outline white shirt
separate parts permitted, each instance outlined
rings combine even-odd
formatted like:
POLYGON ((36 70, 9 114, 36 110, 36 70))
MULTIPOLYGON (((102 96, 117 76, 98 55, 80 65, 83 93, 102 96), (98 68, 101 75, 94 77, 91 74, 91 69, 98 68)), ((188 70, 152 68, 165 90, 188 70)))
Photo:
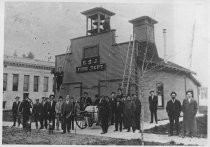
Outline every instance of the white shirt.
POLYGON ((188 98, 189 104, 192 98, 190 98, 189 99, 188 98))
POLYGON ((173 100, 172 98, 172 102, 174 103, 176 99, 173 100))

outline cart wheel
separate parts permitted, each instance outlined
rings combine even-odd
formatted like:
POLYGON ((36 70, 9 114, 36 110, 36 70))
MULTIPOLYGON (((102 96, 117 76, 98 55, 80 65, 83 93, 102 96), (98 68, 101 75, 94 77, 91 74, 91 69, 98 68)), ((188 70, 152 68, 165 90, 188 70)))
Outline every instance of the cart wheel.
POLYGON ((84 115, 80 115, 75 117, 76 124, 80 129, 84 129, 88 126, 87 125, 84 115))

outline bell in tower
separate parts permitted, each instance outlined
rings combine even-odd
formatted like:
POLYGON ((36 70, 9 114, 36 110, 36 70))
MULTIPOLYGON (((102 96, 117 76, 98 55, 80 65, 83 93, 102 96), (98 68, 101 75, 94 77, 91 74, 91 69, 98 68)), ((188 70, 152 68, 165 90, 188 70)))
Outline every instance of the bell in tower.
POLYGON ((99 33, 106 32, 111 30, 110 23, 110 17, 116 14, 112 12, 105 9, 101 7, 98 7, 82 12, 81 13, 86 16, 86 35, 93 35, 99 33))

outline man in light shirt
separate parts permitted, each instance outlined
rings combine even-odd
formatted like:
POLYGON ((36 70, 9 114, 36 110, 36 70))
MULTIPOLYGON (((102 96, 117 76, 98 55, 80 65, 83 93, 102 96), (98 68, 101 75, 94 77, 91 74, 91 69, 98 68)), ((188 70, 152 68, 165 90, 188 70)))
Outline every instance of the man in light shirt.
POLYGON ((57 130, 59 130, 59 124, 61 120, 61 110, 63 102, 63 98, 64 97, 60 96, 59 97, 58 103, 57 101, 55 108, 56 114, 56 121, 57 119, 56 124, 57 130))

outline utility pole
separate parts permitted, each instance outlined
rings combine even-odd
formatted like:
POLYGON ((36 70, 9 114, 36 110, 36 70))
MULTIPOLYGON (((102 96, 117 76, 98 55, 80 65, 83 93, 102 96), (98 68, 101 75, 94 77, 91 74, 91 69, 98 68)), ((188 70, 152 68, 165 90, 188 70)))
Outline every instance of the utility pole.
POLYGON ((192 35, 191 45, 190 52, 189 60, 190 64, 189 65, 189 69, 191 69, 192 61, 193 45, 194 43, 195 27, 195 23, 197 22, 194 21, 192 35))

